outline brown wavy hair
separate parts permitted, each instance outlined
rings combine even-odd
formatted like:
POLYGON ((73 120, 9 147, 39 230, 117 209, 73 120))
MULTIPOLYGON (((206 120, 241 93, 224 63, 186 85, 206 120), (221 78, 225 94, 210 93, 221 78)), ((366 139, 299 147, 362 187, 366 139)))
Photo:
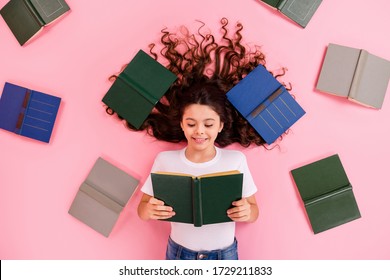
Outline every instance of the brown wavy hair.
MULTIPOLYGON (((243 27, 241 23, 236 23, 233 34, 229 36, 228 19, 222 18, 220 22, 222 35, 221 40, 217 43, 215 36, 208 32, 203 31, 206 24, 202 23, 195 34, 191 33, 183 26, 179 35, 170 31, 166 28, 162 30, 161 43, 159 54, 157 52, 158 45, 153 43, 149 47, 149 53, 157 60, 165 61, 167 69, 174 73, 178 78, 158 103, 139 129, 126 122, 127 127, 132 130, 144 131, 159 140, 177 143, 186 140, 180 124, 184 110, 188 105, 195 104, 209 105, 218 113, 225 126, 216 140, 216 144, 223 147, 236 143, 248 148, 251 144, 262 145, 266 142, 232 106, 226 98, 226 93, 256 67, 260 64, 265 66, 265 56, 260 50, 260 46, 244 47, 241 33, 243 27)), ((112 110, 108 107, 107 112, 113 114, 112 110)), ((115 74, 110 78, 116 78, 115 74)))

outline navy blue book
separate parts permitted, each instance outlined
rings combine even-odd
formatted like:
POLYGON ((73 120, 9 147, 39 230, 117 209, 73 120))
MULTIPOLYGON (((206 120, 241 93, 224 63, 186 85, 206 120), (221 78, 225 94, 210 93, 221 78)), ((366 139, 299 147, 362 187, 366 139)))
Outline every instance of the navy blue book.
POLYGON ((227 93, 227 97, 230 102, 261 136, 267 144, 271 144, 306 113, 302 108, 289 93, 285 87, 263 66, 259 65, 238 83, 227 93))
POLYGON ((0 101, 0 128, 31 138, 48 143, 50 139, 60 104, 61 98, 40 92, 32 90, 6 82, 4 88, 0 101))

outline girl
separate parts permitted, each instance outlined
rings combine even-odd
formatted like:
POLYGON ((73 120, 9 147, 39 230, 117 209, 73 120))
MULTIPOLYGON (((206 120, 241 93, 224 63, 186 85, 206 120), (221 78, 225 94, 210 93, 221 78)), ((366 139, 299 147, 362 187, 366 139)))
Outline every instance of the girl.
MULTIPOLYGON (((138 130, 144 130, 157 139, 177 143, 186 141, 187 145, 184 149, 159 153, 150 172, 163 171, 185 173, 196 176, 209 173, 232 170, 238 170, 244 174, 242 199, 232 202, 232 207, 227 212, 228 217, 234 222, 206 225, 198 228, 188 224, 172 222, 166 255, 166 259, 238 259, 235 235, 235 222, 254 222, 259 215, 255 195, 257 188, 253 180, 243 152, 221 149, 235 142, 245 147, 252 145, 263 145, 264 141, 226 99, 226 92, 260 64, 265 65, 265 57, 258 47, 248 51, 242 44, 242 25, 238 23, 232 36, 229 36, 228 21, 224 17, 221 21, 222 40, 218 44, 211 33, 202 33, 203 24, 196 34, 192 34, 185 28, 181 29, 179 35, 162 29, 161 42, 163 46, 159 53, 169 63, 166 67, 178 77, 177 81, 173 84, 143 124, 138 130)), ((175 215, 175 210, 153 196, 152 185, 150 175, 141 189, 144 193, 138 207, 138 214, 143 220, 158 219, 167 219, 175 215)), ((156 60, 158 56, 154 50, 155 44, 152 43, 150 52, 156 60)), ((128 123, 130 129, 137 130, 128 123)))
MULTIPOLYGON (((247 165, 245 156, 241 152, 221 149, 215 146, 215 140, 224 135, 224 128, 231 126, 231 120, 228 116, 230 107, 226 99, 225 92, 220 90, 217 86, 209 83, 195 85, 181 94, 179 100, 180 108, 179 115, 181 120, 179 124, 187 140, 187 147, 181 150, 164 152, 158 154, 151 171, 165 171, 191 174, 196 176, 208 173, 232 170, 239 170, 243 174, 243 199, 231 203, 235 206, 227 211, 228 217, 237 222, 254 222, 258 216, 258 210, 255 195, 257 189, 247 165)), ((238 259, 237 248, 237 243, 235 239, 235 223, 222 223, 195 227, 191 224, 177 223, 171 222, 171 231, 166 254, 166 259, 238 259)), ((175 215, 175 209, 164 205, 164 202, 153 197, 152 183, 150 175, 142 188, 143 195, 138 208, 138 214, 143 220, 156 219, 166 219, 175 215)))

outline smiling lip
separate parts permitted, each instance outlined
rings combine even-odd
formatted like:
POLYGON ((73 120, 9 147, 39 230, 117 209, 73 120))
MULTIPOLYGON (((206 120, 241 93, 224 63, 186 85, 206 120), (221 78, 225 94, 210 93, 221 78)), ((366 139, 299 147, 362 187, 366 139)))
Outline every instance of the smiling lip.
POLYGON ((203 143, 206 142, 207 138, 197 138, 193 137, 192 139, 196 142, 194 143, 201 144, 203 143))

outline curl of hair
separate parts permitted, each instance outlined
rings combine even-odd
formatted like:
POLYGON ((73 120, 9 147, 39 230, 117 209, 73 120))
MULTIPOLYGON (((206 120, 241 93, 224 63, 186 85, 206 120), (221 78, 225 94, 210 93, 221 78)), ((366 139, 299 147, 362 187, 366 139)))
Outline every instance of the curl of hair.
MULTIPOLYGON (((192 104, 210 105, 219 115, 225 126, 215 141, 221 148, 236 142, 245 147, 252 145, 264 145, 265 141, 239 113, 235 110, 226 97, 226 93, 256 67, 260 64, 265 66, 266 62, 264 54, 260 51, 260 47, 256 46, 249 48, 243 45, 241 32, 244 28, 240 23, 236 24, 233 34, 229 37, 228 21, 225 17, 220 20, 222 36, 219 43, 211 32, 202 31, 205 25, 203 21, 195 34, 190 33, 187 28, 183 27, 178 35, 165 29, 161 30, 162 35, 160 41, 161 45, 160 52, 156 51, 157 45, 153 44, 149 45, 149 53, 157 60, 165 60, 167 68, 179 78, 171 86, 162 99, 158 102, 153 110, 139 129, 137 129, 127 122, 127 127, 132 130, 145 131, 156 139, 176 143, 186 140, 180 124, 185 107, 192 104)), ((285 68, 282 73, 277 76, 284 75, 285 68)))

